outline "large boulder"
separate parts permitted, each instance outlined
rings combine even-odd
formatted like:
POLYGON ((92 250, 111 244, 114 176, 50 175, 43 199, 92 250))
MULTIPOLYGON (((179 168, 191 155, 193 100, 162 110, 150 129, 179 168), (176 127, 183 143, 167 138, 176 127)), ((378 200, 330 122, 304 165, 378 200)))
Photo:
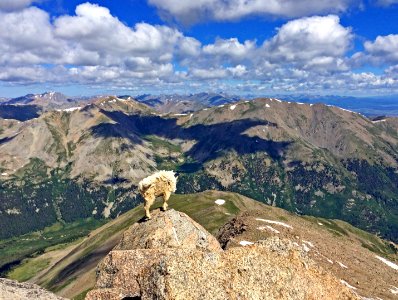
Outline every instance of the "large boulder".
POLYGON ((209 233, 201 225, 194 221, 184 213, 171 209, 164 212, 157 210, 152 213, 152 219, 145 221, 136 223, 126 230, 119 244, 113 250, 152 249, 178 248, 191 249, 198 249, 212 251, 221 251, 220 245, 216 238, 209 233))
POLYGON ((47 291, 36 285, 31 283, 21 283, 16 281, 3 278, 0 278, 0 300, 67 300, 52 293, 47 291))
POLYGON ((150 299, 297 299, 360 299, 336 278, 319 267, 307 257, 305 252, 291 241, 275 237, 244 247, 235 247, 223 252, 219 244, 206 230, 184 214, 172 210, 165 213, 157 212, 153 214, 153 219, 144 223, 137 223, 128 230, 121 242, 98 266, 96 289, 88 293, 86 300, 150 299))

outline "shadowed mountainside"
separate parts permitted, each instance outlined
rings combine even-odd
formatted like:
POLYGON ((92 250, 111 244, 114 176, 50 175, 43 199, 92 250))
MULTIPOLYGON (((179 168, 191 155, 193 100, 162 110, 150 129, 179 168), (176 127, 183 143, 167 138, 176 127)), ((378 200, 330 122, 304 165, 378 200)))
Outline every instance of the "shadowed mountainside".
POLYGON ((95 136, 99 136, 107 138, 112 137, 127 137, 134 143, 142 143, 142 139, 137 138, 141 136, 154 135, 168 139, 174 139, 193 140, 196 142, 191 149, 186 152, 187 155, 202 163, 216 158, 229 151, 234 151, 241 155, 259 152, 264 152, 274 159, 282 158, 283 150, 291 143, 287 142, 277 142, 256 137, 250 137, 243 134, 247 129, 257 126, 262 126, 277 127, 277 124, 258 119, 246 119, 236 120, 229 122, 205 125, 199 124, 187 127, 177 124, 177 118, 166 119, 158 116, 127 115, 119 111, 101 112, 115 122, 115 124, 100 124, 92 128, 92 131, 95 136), (129 133, 129 135, 123 135, 124 133, 129 133))
POLYGON ((20 121, 26 121, 35 118, 39 117, 41 110, 38 106, 32 105, 19 106, 13 105, 1 105, 0 108, 0 118, 7 119, 14 119, 20 121))

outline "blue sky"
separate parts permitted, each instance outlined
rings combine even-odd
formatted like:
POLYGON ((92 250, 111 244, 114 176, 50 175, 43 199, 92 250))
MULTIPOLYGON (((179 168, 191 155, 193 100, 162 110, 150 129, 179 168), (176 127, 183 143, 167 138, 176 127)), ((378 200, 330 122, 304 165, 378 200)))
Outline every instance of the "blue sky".
POLYGON ((31 92, 36 93, 54 89, 70 95, 164 93, 192 93, 204 91, 223 92, 246 95, 315 94, 353 95, 360 96, 398 94, 398 0, 375 0, 371 1, 343 0, 328 1, 324 0, 198 0, 192 1, 170 0, 106 0, 89 2, 74 0, 0 0, 0 96, 11 97, 31 92))

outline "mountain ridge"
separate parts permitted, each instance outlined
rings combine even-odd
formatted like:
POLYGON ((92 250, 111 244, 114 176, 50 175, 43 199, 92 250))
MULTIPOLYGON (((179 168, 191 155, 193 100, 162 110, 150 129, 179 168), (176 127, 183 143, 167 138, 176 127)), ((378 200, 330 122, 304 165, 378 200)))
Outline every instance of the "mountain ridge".
MULTIPOLYGON (((115 97, 105 97, 73 110, 50 111, 37 118, 24 122, 2 120, 0 131, 0 182, 5 192, 1 195, 4 199, 1 209, 7 221, 4 226, 8 226, 28 212, 39 220, 42 211, 52 223, 56 220, 72 222, 80 218, 92 216, 96 218, 114 217, 140 201, 135 188, 136 182, 157 169, 172 169, 181 172, 178 189, 181 194, 213 189, 236 191, 261 201, 301 213, 342 219, 396 241, 397 223, 393 216, 396 209, 394 198, 398 193, 397 167, 398 123, 396 118, 385 118, 373 121, 359 114, 335 107, 318 104, 310 105, 286 102, 273 98, 258 99, 203 109, 187 115, 161 114, 139 102, 115 97), (78 212, 73 209, 75 200, 70 195, 78 190, 85 210, 78 212), (16 199, 24 197, 36 205, 26 207, 16 199)), ((38 229, 45 224, 30 229, 38 229)))

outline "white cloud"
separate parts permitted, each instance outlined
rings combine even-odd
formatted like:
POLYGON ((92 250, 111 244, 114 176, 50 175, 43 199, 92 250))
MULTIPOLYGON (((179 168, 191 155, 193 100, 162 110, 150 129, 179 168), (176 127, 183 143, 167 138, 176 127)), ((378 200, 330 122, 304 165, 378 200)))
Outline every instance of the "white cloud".
POLYGON ((22 9, 28 6, 32 3, 38 1, 30 0, 1 0, 0 3, 0 10, 7 11, 13 11, 22 9))
POLYGON ((391 34, 386 36, 378 36, 374 42, 367 41, 364 43, 364 47, 367 52, 370 56, 366 57, 376 62, 381 62, 398 63, 398 34, 391 34))
POLYGON ((35 7, 31 7, 21 11, 9 13, 0 13, 1 22, 0 31, 0 63, 17 63, 21 64, 30 63, 40 63, 45 61, 44 57, 55 59, 59 54, 57 50, 57 44, 54 39, 51 25, 49 21, 49 17, 47 13, 35 7))
POLYGON ((76 16, 63 16, 55 20, 54 24, 56 37, 67 41, 74 47, 81 46, 84 50, 96 52, 101 60, 107 64, 113 64, 118 63, 129 56, 141 56, 145 57, 150 56, 154 60, 160 61, 165 58, 171 59, 171 54, 177 41, 183 39, 182 33, 166 26, 155 26, 145 23, 137 23, 134 28, 130 28, 111 15, 108 9, 94 4, 84 3, 76 7, 76 16))
POLYGON ((339 22, 339 17, 334 15, 330 15, 323 17, 316 16, 314 17, 303 18, 291 21, 282 26, 274 37, 263 44, 263 49, 265 57, 271 62, 282 62, 295 64, 304 68, 329 67, 335 68, 342 67, 346 68, 342 59, 346 52, 350 46, 352 38, 351 29, 343 27, 339 22))
MULTIPOLYGON (((31 65, 35 67, 43 64, 58 65, 74 65, 73 79, 79 79, 86 82, 90 79, 96 82, 100 80, 114 80, 117 76, 130 76, 134 78, 139 78, 169 75, 173 68, 171 63, 177 51, 182 59, 186 56, 198 55, 200 51, 200 42, 191 37, 186 37, 179 31, 166 26, 156 26, 145 23, 139 23, 132 27, 128 27, 111 14, 107 8, 88 3, 76 6, 76 16, 65 15, 57 18, 51 23, 48 13, 35 7, 26 8, 20 11, 0 13, 2 24, 0 28, 0 67, 19 68, 31 65), (95 71, 105 72, 95 80, 91 75, 95 71), (98 67, 107 67, 102 70, 98 67)), ((0 75, 3 81, 9 81, 13 78, 19 82, 29 74, 33 75, 29 68, 24 70, 23 75, 16 78, 11 71, 0 75)))
POLYGON ((182 56, 183 57, 196 57, 200 55, 201 47, 201 43, 197 40, 193 38, 189 37, 186 37, 179 42, 177 46, 178 48, 178 54, 182 56))
POLYGON ((217 58, 221 59, 224 63, 231 61, 234 63, 240 62, 249 59, 253 56, 256 45, 255 41, 246 40, 243 44, 239 42, 237 38, 231 38, 229 39, 217 39, 214 44, 209 44, 203 47, 203 53, 208 55, 212 57, 213 59, 217 57, 217 58))
POLYGON ((244 76, 248 72, 246 68, 246 66, 242 65, 238 65, 234 67, 231 67, 227 68, 227 69, 233 77, 240 77, 244 76))
POLYGON ((213 68, 199 69, 193 68, 190 73, 193 78, 202 79, 219 79, 226 78, 228 74, 227 71, 227 70, 220 68, 215 69, 213 68))
POLYGON ((173 18, 187 24, 209 20, 217 20, 221 21, 230 20, 236 20, 244 17, 256 15, 259 16, 284 17, 290 18, 307 16, 317 14, 337 13, 345 11, 353 4, 360 3, 356 0, 335 0, 337 1, 321 0, 316 1, 310 0, 275 0, 271 1, 257 0, 201 0, 191 1, 169 0, 148 0, 149 3, 158 8, 160 14, 166 18, 173 18))
POLYGON ((398 2, 398 0, 378 0, 377 3, 378 5, 386 7, 392 5, 397 4, 398 2))
MULTIPOLYGON (((51 19, 48 13, 38 8, 32 7, 16 11, 0 12, 2 23, 0 27, 0 82, 11 84, 55 83, 80 84, 86 86, 103 88, 107 87, 137 90, 143 89, 163 91, 177 89, 189 90, 212 89, 234 92, 263 93, 267 91, 300 91, 345 90, 388 89, 393 90, 398 88, 397 67, 390 66, 382 76, 371 73, 353 73, 350 69, 355 61, 378 61, 397 66, 397 35, 384 36, 365 43, 365 53, 360 53, 348 60, 347 53, 351 46, 352 38, 351 28, 342 27, 338 17, 333 15, 308 17, 290 21, 281 26, 273 37, 261 43, 254 40, 240 41, 236 38, 223 39, 219 38, 212 43, 204 45, 195 38, 186 36, 179 30, 166 26, 139 23, 130 27, 111 14, 109 9, 93 4, 85 3, 77 6, 74 15, 66 15, 51 19)), ((197 0, 205 6, 215 1, 197 0)), ((189 7, 191 3, 183 1, 180 8, 189 7)))

